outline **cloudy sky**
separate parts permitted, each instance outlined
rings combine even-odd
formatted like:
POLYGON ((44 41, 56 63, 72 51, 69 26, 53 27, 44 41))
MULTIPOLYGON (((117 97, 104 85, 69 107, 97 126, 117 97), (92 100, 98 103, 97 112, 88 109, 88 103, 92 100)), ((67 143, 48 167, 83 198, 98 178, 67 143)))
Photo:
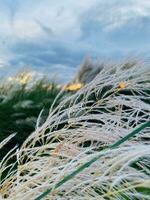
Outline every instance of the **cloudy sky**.
POLYGON ((79 0, 81 1, 73 0, 0 0, 0 77, 5 76, 15 72, 19 69, 27 66, 35 70, 52 75, 59 73, 60 79, 73 75, 77 68, 77 67, 86 55, 90 55, 93 57, 113 59, 123 58, 131 56, 149 56, 150 50, 150 0, 144 0, 79 0))

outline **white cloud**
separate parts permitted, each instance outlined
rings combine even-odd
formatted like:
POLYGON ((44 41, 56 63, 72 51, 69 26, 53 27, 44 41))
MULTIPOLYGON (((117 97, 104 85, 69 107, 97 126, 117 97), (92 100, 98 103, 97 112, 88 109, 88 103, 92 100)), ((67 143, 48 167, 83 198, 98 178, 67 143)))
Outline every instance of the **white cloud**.
MULTIPOLYGON (((17 6, 13 7, 13 1, 7 1, 7 5, 10 11, 13 10, 13 18, 14 22, 13 25, 14 33, 17 37, 33 39, 42 36, 42 30, 40 26, 36 22, 37 19, 45 26, 53 31, 54 35, 62 40, 78 40, 78 39, 82 33, 80 28, 84 14, 88 13, 87 18, 93 16, 103 27, 103 31, 112 31, 117 28, 121 27, 129 21, 134 19, 138 17, 150 16, 150 1, 146 0, 128 0, 124 1, 116 0, 107 1, 103 0, 82 0, 78 1, 72 0, 64 0, 60 1, 58 0, 54 1, 44 0, 28 0, 24 1, 20 0, 15 0, 17 6), (18 1, 18 7, 17 5, 18 1)), ((4 18, 5 20, 1 24, 1 29, 4 29, 5 25, 5 33, 8 32, 10 33, 10 29, 8 27, 8 23, 10 15, 8 18, 8 12, 4 13, 4 11, 1 15, 2 22, 4 18), (7 21, 7 31, 6 28, 6 19, 7 21)))
MULTIPOLYGON (((31 56, 31 50, 35 52, 34 56, 40 59, 36 54, 37 52, 33 49, 29 50, 33 43, 43 47, 41 51, 44 55, 47 49, 52 50, 59 55, 60 51, 66 50, 68 54, 72 52, 86 53, 97 54, 109 52, 113 53, 116 49, 120 51, 123 49, 128 52, 130 44, 125 47, 121 46, 122 45, 115 46, 117 38, 114 42, 112 38, 107 37, 110 33, 124 27, 129 22, 136 19, 150 16, 150 0, 107 0, 55 0, 56 1, 49 0, 0 0, 0 44, 4 39, 7 44, 7 48, 10 49, 9 56, 7 53, 7 57, 13 57, 17 58, 17 52, 12 47, 19 45, 19 42, 23 42, 27 40, 26 45, 26 50, 22 49, 22 55, 27 51, 31 56), (82 26, 84 22, 88 22, 86 29, 82 26), (90 23, 90 22, 96 22, 94 27, 90 23), (101 27, 96 30, 95 25, 101 27), (93 29, 93 33, 90 35, 90 30, 93 29), (81 35, 85 35, 83 39, 81 39, 81 35), (32 44, 27 47, 28 43, 32 44), (16 2, 15 6, 12 2, 16 2), (88 36, 87 30, 89 30, 89 34, 88 36)), ((6 45, 1 45, 0 49, 0 53, 4 52, 6 54, 6 45)), ((62 52, 62 56, 67 55, 62 52)))
POLYGON ((75 40, 79 38, 81 34, 80 25, 80 16, 84 12, 100 1, 96 0, 84 0, 80 1, 68 0, 61 1, 57 0, 56 1, 42 0, 28 0, 24 1, 20 0, 15 0, 15 7, 12 0, 7 0, 5 3, 0 0, 0 2, 3 6, 3 10, 1 18, 2 20, 1 27, 4 31, 5 24, 7 23, 7 32, 5 28, 5 34, 6 32, 11 35, 11 29, 13 29, 13 34, 18 37, 25 38, 25 37, 31 39, 35 37, 41 37, 41 32, 40 28, 38 24, 36 24, 36 20, 39 20, 45 26, 50 29, 52 29, 56 37, 60 38, 61 40, 66 39, 71 39, 75 40), (18 1, 18 6, 17 4, 18 1))
POLYGON ((39 26, 33 21, 29 21, 18 19, 17 19, 14 24, 12 28, 13 30, 13 34, 17 37, 21 39, 34 39, 34 40, 38 38, 41 34, 41 30, 39 26))
POLYGON ((8 64, 7 59, 6 59, 2 57, 0 57, 0 68, 3 68, 8 66, 8 64))
POLYGON ((149 17, 150 15, 150 1, 144 0, 143 1, 139 0, 125 0, 127 1, 112 0, 111 2, 109 1, 106 2, 102 1, 95 8, 95 19, 101 24, 102 22, 103 26, 103 30, 106 31, 112 31, 115 29, 122 27, 130 21, 141 17, 149 17))

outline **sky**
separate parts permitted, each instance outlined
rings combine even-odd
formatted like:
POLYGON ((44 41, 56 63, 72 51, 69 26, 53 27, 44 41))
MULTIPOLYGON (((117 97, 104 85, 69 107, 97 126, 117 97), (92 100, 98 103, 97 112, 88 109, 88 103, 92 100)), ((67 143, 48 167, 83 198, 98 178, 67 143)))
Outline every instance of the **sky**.
POLYGON ((118 59, 137 56, 148 57, 150 52, 150 0, 79 0, 81 1, 73 0, 0 0, 0 77, 8 76, 15 73, 22 68, 30 68, 33 70, 37 70, 42 73, 46 74, 51 77, 56 77, 64 81, 72 77, 76 72, 80 64, 83 60, 85 56, 89 55, 94 58, 104 59, 118 59))

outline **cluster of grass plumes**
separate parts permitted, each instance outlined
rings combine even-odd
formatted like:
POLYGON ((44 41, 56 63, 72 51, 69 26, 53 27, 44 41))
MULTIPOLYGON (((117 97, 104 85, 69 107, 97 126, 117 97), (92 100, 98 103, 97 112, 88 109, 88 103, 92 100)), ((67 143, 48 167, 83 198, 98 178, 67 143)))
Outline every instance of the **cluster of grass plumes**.
MULTIPOLYGON (((97 60, 95 60, 88 56, 89 57, 85 57, 85 58, 82 63, 81 62, 80 68, 78 72, 75 77, 74 76, 73 82, 78 83, 86 84, 90 82, 101 72, 103 68, 106 68, 106 65, 111 68, 114 64, 113 62, 109 62, 97 60)), ((124 66, 125 68, 129 68, 137 64, 139 62, 135 59, 129 59, 124 61, 124 66)), ((118 63, 119 65, 119 62, 118 63)))
POLYGON ((36 130, 29 136, 20 149, 14 149, 1 161, 1 173, 6 170, 9 160, 13 156, 17 158, 16 163, 11 164, 10 169, 7 175, 1 182, 1 198, 10 200, 45 199, 69 200, 92 199, 90 200, 99 199, 149 199, 150 193, 150 130, 149 126, 150 116, 150 73, 147 66, 143 64, 135 64, 131 68, 123 64, 118 66, 114 66, 110 68, 104 66, 95 79, 76 93, 62 101, 55 109, 51 110, 48 117, 42 126, 36 126, 36 130), (16 164, 17 168, 13 169, 16 164))
MULTIPOLYGON (((60 91, 56 84, 52 83, 47 79, 43 78, 35 80, 31 72, 24 71, 11 78, 11 80, 6 80, 1 81, 0 86, 0 141, 2 141, 11 134, 16 133, 15 137, 1 150, 1 158, 12 148, 16 145, 21 145, 29 135, 31 133, 35 130, 36 125, 38 117, 42 109, 42 117, 40 121, 40 125, 44 122, 47 117, 49 113, 49 110, 54 100, 60 91)), ((60 98, 62 98, 63 94, 55 101, 55 106, 59 104, 60 98)))

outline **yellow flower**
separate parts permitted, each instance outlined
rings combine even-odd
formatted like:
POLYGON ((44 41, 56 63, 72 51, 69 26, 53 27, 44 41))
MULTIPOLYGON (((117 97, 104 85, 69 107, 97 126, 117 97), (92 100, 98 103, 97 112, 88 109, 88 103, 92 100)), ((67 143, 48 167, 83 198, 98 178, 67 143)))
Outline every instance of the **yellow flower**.
POLYGON ((76 91, 82 88, 83 86, 83 84, 79 83, 73 83, 75 84, 71 84, 65 87, 65 90, 74 91, 76 91))
POLYGON ((119 89, 125 89, 127 86, 128 85, 124 82, 120 82, 119 85, 119 89))
POLYGON ((31 81, 32 79, 32 74, 29 72, 25 72, 21 73, 18 77, 15 78, 16 81, 22 84, 25 84, 31 81))

